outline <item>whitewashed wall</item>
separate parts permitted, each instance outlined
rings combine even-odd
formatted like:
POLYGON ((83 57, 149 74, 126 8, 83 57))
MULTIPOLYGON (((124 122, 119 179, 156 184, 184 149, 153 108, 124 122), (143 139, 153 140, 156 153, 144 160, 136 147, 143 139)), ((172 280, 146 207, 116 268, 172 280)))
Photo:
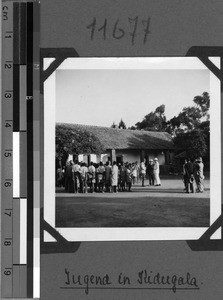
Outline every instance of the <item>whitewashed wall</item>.
MULTIPOLYGON (((124 155, 123 156, 123 158, 124 162, 128 162, 130 163, 138 161, 140 164, 141 158, 140 154, 141 152, 142 151, 132 150, 116 150, 116 156, 124 155)), ((105 164, 108 159, 109 156, 110 158, 110 152, 109 152, 100 155, 90 154, 90 161, 95 162, 93 163, 98 163, 101 161, 105 164)), ((165 164, 165 156, 164 152, 159 152, 161 153, 149 153, 148 155, 149 159, 153 159, 156 157, 158 158, 160 166, 165 164)), ((88 160, 87 155, 80 154, 79 156, 78 154, 78 161, 80 162, 84 161, 84 162, 88 163, 88 160)), ((73 159, 72 155, 69 155, 68 160, 73 160, 73 159)))

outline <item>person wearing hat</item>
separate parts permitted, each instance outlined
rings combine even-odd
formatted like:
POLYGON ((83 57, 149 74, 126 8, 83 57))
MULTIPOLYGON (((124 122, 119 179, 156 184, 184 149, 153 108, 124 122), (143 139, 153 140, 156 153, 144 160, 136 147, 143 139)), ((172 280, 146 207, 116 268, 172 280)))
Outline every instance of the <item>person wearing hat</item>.
POLYGON ((161 183, 159 175, 160 170, 159 165, 158 158, 155 158, 154 161, 154 176, 155 186, 161 186, 161 183))
POLYGON ((195 162, 194 167, 194 173, 195 181, 197 186, 197 190, 195 190, 199 193, 202 193, 204 190, 204 182, 203 184, 204 177, 203 173, 204 165, 202 161, 202 158, 200 157, 198 157, 195 162))
POLYGON ((149 159, 149 162, 147 168, 147 174, 149 181, 149 185, 154 185, 154 164, 152 159, 149 159))

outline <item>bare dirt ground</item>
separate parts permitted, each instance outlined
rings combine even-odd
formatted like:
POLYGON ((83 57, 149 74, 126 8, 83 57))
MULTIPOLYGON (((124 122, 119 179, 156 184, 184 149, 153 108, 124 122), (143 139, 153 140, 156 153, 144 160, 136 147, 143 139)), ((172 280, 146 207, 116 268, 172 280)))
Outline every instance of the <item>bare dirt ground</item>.
POLYGON ((160 187, 148 186, 148 181, 146 181, 146 187, 141 187, 140 183, 133 186, 132 192, 81 194, 72 194, 64 193, 62 189, 58 189, 56 195, 56 226, 59 227, 204 227, 209 226, 210 206, 210 184, 209 179, 205 179, 205 189, 204 193, 185 194, 182 179, 179 177, 169 176, 166 178, 161 178, 162 184, 160 187))

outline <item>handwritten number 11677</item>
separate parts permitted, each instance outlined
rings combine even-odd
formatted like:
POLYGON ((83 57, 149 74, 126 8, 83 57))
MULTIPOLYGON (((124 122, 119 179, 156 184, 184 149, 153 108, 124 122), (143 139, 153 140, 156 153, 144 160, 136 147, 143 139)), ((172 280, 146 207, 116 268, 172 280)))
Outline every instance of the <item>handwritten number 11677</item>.
POLYGON ((108 20, 105 18, 104 22, 102 26, 98 25, 97 26, 97 21, 95 17, 93 18, 93 22, 87 26, 87 29, 89 29, 91 33, 90 37, 92 41, 93 40, 94 40, 96 32, 101 32, 103 40, 106 40, 108 36, 108 26, 109 28, 109 32, 112 29, 111 34, 113 38, 119 40, 123 38, 127 35, 129 35, 131 40, 131 44, 134 45, 139 30, 143 31, 143 44, 146 44, 148 36, 150 33, 150 17, 146 20, 141 20, 141 22, 139 22, 139 20, 138 16, 134 18, 128 18, 128 21, 130 30, 127 33, 126 29, 120 26, 120 22, 119 18, 117 19, 115 23, 109 26, 108 24, 108 20), (139 27, 139 23, 141 23, 141 27, 139 27))

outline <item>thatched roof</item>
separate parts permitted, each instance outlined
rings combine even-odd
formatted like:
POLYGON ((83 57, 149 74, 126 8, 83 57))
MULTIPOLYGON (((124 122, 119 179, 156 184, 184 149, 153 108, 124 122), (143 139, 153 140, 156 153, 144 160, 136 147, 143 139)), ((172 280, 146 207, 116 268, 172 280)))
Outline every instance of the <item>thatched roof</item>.
POLYGON ((116 128, 103 127, 87 125, 72 124, 64 123, 57 123, 57 125, 63 125, 64 127, 85 130, 94 135, 100 140, 103 146, 107 149, 133 149, 131 150, 142 149, 147 150, 152 149, 156 150, 173 149, 174 147, 171 135, 165 132, 157 132, 151 131, 122 129, 116 128))

